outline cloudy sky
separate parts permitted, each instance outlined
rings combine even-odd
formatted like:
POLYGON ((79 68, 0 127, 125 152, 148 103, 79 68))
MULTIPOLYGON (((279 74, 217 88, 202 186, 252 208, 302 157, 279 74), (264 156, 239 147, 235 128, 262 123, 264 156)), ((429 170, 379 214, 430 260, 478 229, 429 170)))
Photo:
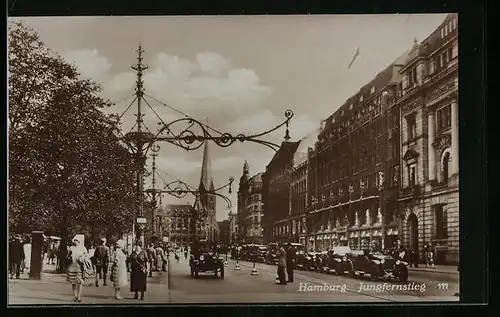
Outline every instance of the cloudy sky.
MULTIPOLYGON (((104 87, 103 96, 117 103, 111 111, 121 114, 132 100, 135 76, 130 67, 135 61, 139 41, 145 49, 144 61, 149 67, 144 76, 146 93, 159 101, 146 97, 149 103, 165 122, 181 117, 161 103, 166 103, 195 118, 208 121, 209 125, 221 132, 242 133, 262 132, 282 122, 285 109, 292 109, 295 114, 290 127, 291 140, 298 140, 316 129, 322 120, 332 113, 347 99, 412 45, 415 38, 421 42, 444 20, 445 14, 403 15, 244 16, 116 17, 73 17, 21 18, 25 23, 37 31, 44 42, 52 49, 77 66, 82 74, 100 83, 104 87), (358 47, 360 54, 351 68, 346 69, 358 47)), ((261 173, 275 152, 261 145, 246 143, 220 148, 211 142, 210 149, 214 182, 216 187, 226 184, 231 175, 238 181, 245 160, 249 162, 251 174, 261 173)), ((203 147, 196 151, 188 152, 167 143, 163 143, 157 161, 160 174, 167 183, 178 178, 197 188, 199 183, 203 147)), ((146 105, 144 121, 152 132, 156 132, 158 119, 146 105)), ((123 130, 127 133, 134 124, 135 106, 123 116, 123 130)), ((221 199, 217 208, 217 220, 225 219, 229 211, 221 199)), ((283 128, 265 139, 280 144, 285 132, 283 128)), ((193 198, 181 200, 164 196, 164 203, 192 203, 193 198)), ((235 213, 237 184, 235 180, 231 197, 235 213)))

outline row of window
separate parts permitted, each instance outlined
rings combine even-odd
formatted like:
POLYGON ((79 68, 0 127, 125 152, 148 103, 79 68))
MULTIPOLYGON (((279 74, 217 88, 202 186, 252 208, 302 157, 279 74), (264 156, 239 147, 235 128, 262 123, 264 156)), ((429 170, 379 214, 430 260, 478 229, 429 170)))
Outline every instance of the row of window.
MULTIPOLYGON (((451 104, 449 104, 437 110, 436 115, 436 129, 438 133, 439 133, 450 128, 452 119, 451 116, 451 104)), ((418 136, 417 131, 417 120, 416 113, 411 113, 405 117, 407 128, 407 134, 406 141, 412 140, 418 136)))
POLYGON ((453 31, 457 29, 457 19, 455 18, 454 17, 451 21, 443 26, 440 31, 441 31, 441 38, 444 38, 453 31))

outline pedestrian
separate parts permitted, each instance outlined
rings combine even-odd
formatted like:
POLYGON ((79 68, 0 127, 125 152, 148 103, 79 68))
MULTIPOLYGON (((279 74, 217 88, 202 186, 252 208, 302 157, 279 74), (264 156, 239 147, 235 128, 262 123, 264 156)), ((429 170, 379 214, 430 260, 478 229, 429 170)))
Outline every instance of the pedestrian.
POLYGON ((164 252, 161 246, 161 245, 158 244, 156 250, 155 249, 156 260, 155 264, 156 268, 157 271, 161 271, 163 262, 163 254, 164 252))
POLYGON ((146 288, 147 280, 146 276, 147 274, 147 267, 148 257, 146 252, 141 248, 139 244, 136 244, 134 252, 131 255, 129 260, 131 273, 130 278, 130 291, 134 293, 134 299, 138 299, 138 292, 142 293, 140 299, 144 301, 144 292, 146 292, 146 288))
POLYGON ((96 279, 95 283, 96 287, 99 287, 99 280, 103 278, 104 284, 102 285, 107 286, 107 273, 109 265, 110 259, 110 251, 108 246, 106 246, 106 238, 100 238, 100 245, 96 249, 94 253, 94 261, 96 268, 96 279))
POLYGON ((413 267, 418 268, 418 252, 416 248, 414 248, 411 250, 410 259, 410 267, 413 267))
POLYGON ((188 252, 187 248, 184 248, 184 254, 186 261, 188 256, 188 252))
POLYGON ((156 252, 152 243, 150 243, 149 247, 147 250, 148 259, 149 271, 149 277, 152 277, 152 273, 154 269, 155 262, 156 256, 155 254, 156 252))
POLYGON ((81 302, 81 297, 83 286, 86 277, 84 264, 88 258, 88 252, 84 245, 84 235, 75 235, 72 241, 73 245, 69 249, 68 256, 67 256, 69 264, 67 272, 67 281, 72 285, 73 295, 74 295, 73 302, 81 302))
POLYGON ((9 244, 9 258, 10 266, 9 264, 10 272, 10 278, 16 277, 16 280, 20 278, 21 269, 21 265, 25 257, 24 252, 23 245, 21 241, 21 237, 19 235, 15 235, 11 240, 9 244))
POLYGON ((21 271, 24 273, 25 268, 29 274, 31 259, 31 242, 29 237, 27 237, 24 242, 23 248, 25 257, 24 260, 24 264, 21 271))
POLYGON ((288 247, 286 251, 286 269, 289 283, 293 283, 294 279, 294 270, 296 262, 296 252, 295 248, 290 244, 292 243, 288 243, 288 247))
POLYGON ((278 262, 278 267, 277 272, 278 274, 279 284, 283 285, 287 284, 285 271, 286 269, 286 252, 282 244, 280 244, 277 252, 278 262))
POLYGON ((426 267, 428 267, 430 266, 434 268, 435 267, 434 260, 434 255, 432 247, 430 244, 425 244, 427 245, 424 245, 425 258, 426 262, 426 267))
POLYGON ((114 289, 115 291, 114 298, 118 300, 124 299, 120 294, 120 289, 126 285, 127 285, 127 259, 125 254, 123 251, 125 247, 125 241, 121 239, 116 242, 114 250, 114 254, 113 263, 111 271, 111 279, 113 282, 114 289))

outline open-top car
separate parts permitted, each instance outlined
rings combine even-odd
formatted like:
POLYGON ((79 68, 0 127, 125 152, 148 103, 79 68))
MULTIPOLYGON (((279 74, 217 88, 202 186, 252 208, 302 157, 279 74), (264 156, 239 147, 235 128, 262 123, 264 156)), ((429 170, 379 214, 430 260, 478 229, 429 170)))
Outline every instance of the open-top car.
POLYGON ((396 258, 389 254, 384 254, 379 252, 373 253, 367 250, 362 251, 356 250, 347 254, 347 260, 346 269, 351 277, 357 273, 361 275, 369 274, 371 279, 376 280, 383 278, 389 278, 405 282, 408 280, 408 263, 396 258))
POLYGON ((347 270, 347 256, 351 251, 350 247, 346 246, 337 246, 339 247, 334 247, 328 251, 328 254, 324 263, 324 271, 327 273, 336 273, 337 275, 344 274, 347 270))
POLYGON ((220 278, 224 280, 224 260, 222 256, 218 252, 210 250, 206 248, 200 248, 192 253, 189 261, 191 276, 198 277, 199 273, 212 272, 216 277, 220 272, 220 278))

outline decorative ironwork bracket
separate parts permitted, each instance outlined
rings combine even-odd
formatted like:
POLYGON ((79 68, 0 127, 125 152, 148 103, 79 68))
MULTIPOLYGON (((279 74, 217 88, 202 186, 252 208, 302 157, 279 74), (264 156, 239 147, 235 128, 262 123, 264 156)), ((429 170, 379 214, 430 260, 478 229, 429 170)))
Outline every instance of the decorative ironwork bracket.
POLYGON ((210 191, 204 191, 194 190, 188 185, 180 180, 176 180, 169 183, 165 185, 163 189, 148 189, 144 191, 151 196, 159 194, 165 193, 177 198, 183 198, 190 194, 194 195, 196 197, 200 197, 201 194, 213 195, 222 198, 227 204, 228 208, 232 207, 231 199, 217 191, 221 190, 229 187, 228 193, 231 194, 232 192, 232 185, 234 181, 234 177, 230 177, 229 182, 225 185, 210 191))
POLYGON ((212 135, 206 125, 195 119, 191 118, 184 118, 173 121, 167 124, 159 123, 161 126, 157 133, 152 139, 155 141, 165 141, 178 146, 186 150, 194 150, 200 148, 206 140, 214 141, 219 147, 228 147, 237 142, 252 142, 264 145, 278 152, 280 146, 272 142, 260 139, 261 137, 271 133, 286 125, 285 141, 290 139, 288 127, 291 119, 294 115, 292 110, 285 110, 285 120, 281 123, 273 128, 261 133, 249 135, 240 134, 234 135, 227 133, 218 133, 221 135, 212 135), (172 128, 182 123, 186 123, 189 125, 176 134, 172 128), (199 132, 193 132, 194 128, 199 130, 199 132))

